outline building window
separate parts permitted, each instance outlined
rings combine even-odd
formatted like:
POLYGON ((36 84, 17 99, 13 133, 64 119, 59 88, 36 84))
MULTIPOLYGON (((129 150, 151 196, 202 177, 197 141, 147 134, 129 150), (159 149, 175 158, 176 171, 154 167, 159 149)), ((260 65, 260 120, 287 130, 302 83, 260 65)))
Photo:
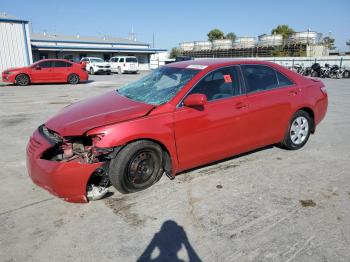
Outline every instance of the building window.
POLYGON ((108 60, 112 57, 111 56, 110 54, 104 54, 103 56, 105 61, 110 61, 108 60))
POLYGON ((62 57, 65 59, 73 62, 73 55, 69 54, 65 55, 62 57))
POLYGON ((49 57, 48 53, 46 53, 40 52, 39 55, 39 60, 44 59, 48 59, 49 57))

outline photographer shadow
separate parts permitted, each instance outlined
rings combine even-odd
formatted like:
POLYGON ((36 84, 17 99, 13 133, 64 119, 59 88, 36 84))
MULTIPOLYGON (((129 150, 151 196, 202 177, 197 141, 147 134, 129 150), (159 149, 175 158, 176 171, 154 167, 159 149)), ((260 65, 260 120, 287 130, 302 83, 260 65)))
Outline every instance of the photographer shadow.
POLYGON ((156 233, 150 243, 145 250, 142 255, 138 258, 137 262, 159 262, 163 261, 174 262, 180 262, 185 261, 178 257, 178 252, 184 247, 187 253, 188 261, 193 262, 200 262, 201 260, 189 242, 186 233, 182 227, 178 225, 175 221, 169 220, 164 222, 159 232, 156 233))

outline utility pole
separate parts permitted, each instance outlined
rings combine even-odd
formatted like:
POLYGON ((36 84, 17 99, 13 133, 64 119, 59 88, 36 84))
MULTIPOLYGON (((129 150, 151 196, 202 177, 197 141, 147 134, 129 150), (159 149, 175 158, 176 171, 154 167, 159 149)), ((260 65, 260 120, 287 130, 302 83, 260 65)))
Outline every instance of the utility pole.
POLYGON ((154 33, 153 31, 152 38, 152 47, 155 48, 155 38, 154 33))

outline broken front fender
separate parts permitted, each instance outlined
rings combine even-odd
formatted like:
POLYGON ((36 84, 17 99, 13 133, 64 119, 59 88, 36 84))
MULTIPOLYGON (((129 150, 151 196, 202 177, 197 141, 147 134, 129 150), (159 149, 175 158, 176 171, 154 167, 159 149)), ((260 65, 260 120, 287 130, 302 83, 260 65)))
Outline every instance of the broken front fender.
POLYGON ((42 154, 47 150, 53 146, 37 129, 31 137, 27 147, 27 167, 29 175, 35 184, 47 190, 53 194, 69 202, 75 202, 82 203, 87 202, 86 193, 86 188, 88 180, 95 170, 103 165, 103 162, 93 163, 85 163, 77 161, 67 161, 69 162, 61 161, 53 161, 41 159, 42 154))

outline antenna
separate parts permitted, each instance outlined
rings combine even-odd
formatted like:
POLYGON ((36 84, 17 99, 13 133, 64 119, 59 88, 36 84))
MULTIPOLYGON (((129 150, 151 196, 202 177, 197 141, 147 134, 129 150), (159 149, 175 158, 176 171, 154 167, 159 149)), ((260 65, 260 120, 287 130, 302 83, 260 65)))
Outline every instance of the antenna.
POLYGON ((136 41, 136 35, 138 34, 134 33, 134 31, 133 26, 131 26, 131 32, 129 34, 129 40, 134 41, 136 41))

